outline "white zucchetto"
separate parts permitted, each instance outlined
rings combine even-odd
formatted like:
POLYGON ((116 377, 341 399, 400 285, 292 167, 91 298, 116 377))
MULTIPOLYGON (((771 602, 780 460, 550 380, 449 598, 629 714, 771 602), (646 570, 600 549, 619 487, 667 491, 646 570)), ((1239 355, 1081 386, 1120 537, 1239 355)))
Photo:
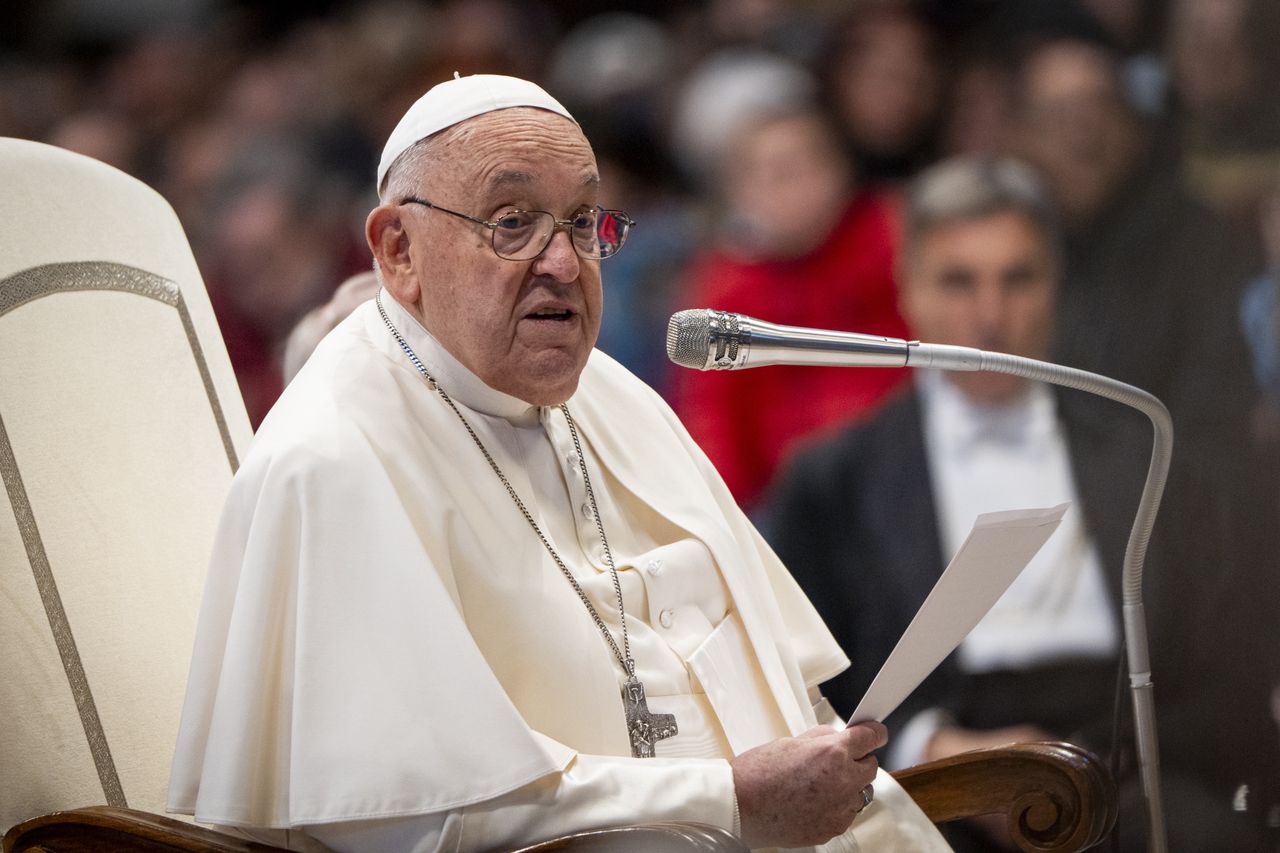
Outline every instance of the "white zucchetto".
POLYGON ((539 86, 527 80, 501 75, 477 74, 448 80, 431 88, 411 106, 392 131, 384 148, 377 172, 377 187, 381 190, 387 173, 396 158, 418 141, 467 119, 492 111, 515 107, 530 107, 550 111, 574 120, 566 109, 539 86))

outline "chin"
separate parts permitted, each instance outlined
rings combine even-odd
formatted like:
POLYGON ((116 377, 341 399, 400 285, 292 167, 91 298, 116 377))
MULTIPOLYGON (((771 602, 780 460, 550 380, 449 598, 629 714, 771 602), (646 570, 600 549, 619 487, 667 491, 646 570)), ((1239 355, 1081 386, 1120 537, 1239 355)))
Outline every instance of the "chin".
POLYGON ((509 379, 505 386, 494 386, 533 405, 544 406, 556 406, 568 400, 576 391, 587 360, 586 356, 569 360, 567 354, 560 352, 552 358, 544 360, 535 357, 526 362, 520 375, 509 379))
POLYGON ((544 406, 558 405, 573 395, 593 349, 583 340, 550 344, 514 346, 492 365, 491 369, 479 375, 489 386, 533 405, 544 406))
POLYGON ((1026 390, 1026 381, 1019 377, 1002 375, 969 373, 963 375, 964 379, 957 383, 968 398, 976 403, 991 406, 1000 406, 1011 402, 1026 390))

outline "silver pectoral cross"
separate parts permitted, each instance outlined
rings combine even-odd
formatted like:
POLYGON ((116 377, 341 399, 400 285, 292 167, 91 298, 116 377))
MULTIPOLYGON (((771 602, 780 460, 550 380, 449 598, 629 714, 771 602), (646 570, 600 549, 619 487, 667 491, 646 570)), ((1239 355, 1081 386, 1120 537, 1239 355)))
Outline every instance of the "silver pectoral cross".
POLYGON ((630 676, 623 686, 622 691, 626 721, 633 757, 646 758, 655 756, 654 747, 657 741, 675 736, 679 731, 673 714, 653 714, 648 709, 643 685, 634 676, 630 676))

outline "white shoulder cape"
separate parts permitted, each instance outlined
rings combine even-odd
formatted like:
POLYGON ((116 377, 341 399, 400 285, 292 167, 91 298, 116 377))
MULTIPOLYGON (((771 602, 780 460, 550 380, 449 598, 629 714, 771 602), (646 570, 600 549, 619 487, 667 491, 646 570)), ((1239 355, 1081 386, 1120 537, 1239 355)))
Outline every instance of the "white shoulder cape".
MULTIPOLYGON (((264 422, 232 487, 215 542, 170 785, 169 809, 214 824, 281 827, 435 812, 490 799, 565 767, 577 751, 625 755, 627 744, 612 661, 588 621, 585 634, 558 624, 583 620, 581 607, 564 581, 508 590, 505 578, 527 576, 545 556, 454 416, 407 363, 368 302, 325 340, 264 422), (499 660, 483 652, 468 621, 517 601, 536 617, 499 660), (554 691, 496 677, 524 653, 521 672, 562 671, 554 691), (492 601, 463 600, 474 574, 490 585, 492 601)), ((776 721, 773 737, 797 733, 815 724, 806 691, 848 664, 798 587, 737 507, 708 461, 657 394, 602 353, 594 352, 569 407, 594 453, 627 490, 708 546, 722 572, 777 707, 760 711, 776 721)))

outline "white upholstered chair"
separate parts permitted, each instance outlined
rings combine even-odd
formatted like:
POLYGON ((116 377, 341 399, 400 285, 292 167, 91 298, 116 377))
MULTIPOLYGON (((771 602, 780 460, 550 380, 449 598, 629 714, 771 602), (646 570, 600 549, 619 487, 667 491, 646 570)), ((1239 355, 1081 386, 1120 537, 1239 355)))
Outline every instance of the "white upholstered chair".
POLYGON ((0 830, 43 811, 95 803, 162 811, 211 538, 223 498, 251 431, 223 342, 184 232, 168 203, 144 184, 97 161, 43 144, 0 138, 0 476, 0 830))

